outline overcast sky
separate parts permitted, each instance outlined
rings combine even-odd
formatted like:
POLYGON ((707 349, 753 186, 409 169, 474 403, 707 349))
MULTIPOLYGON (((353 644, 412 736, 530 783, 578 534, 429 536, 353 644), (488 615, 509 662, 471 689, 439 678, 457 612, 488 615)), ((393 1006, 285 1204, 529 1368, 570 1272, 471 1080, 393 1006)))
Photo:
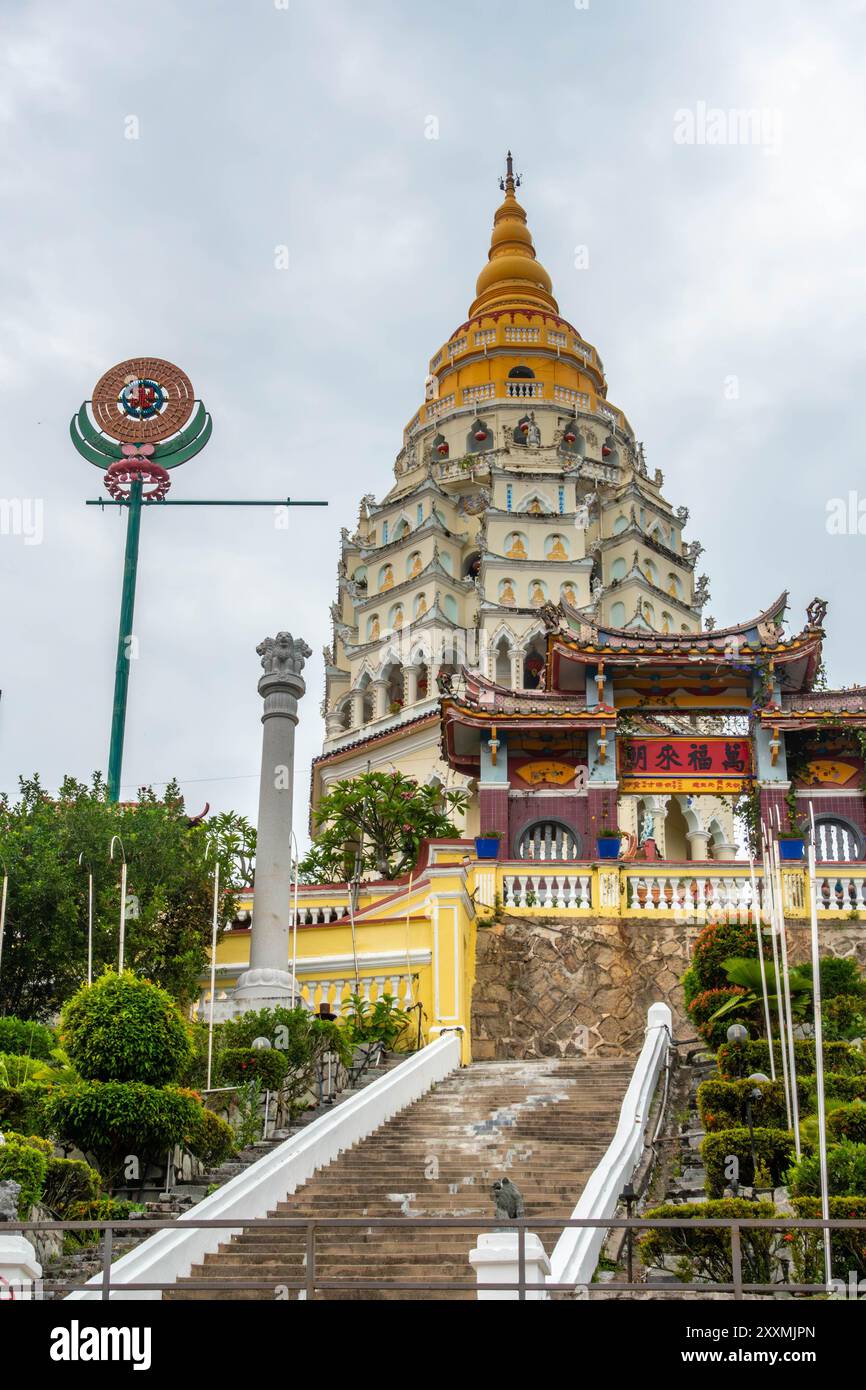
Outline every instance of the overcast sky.
POLYGON ((829 599, 829 675, 839 685, 866 678, 862 617, 866 536, 827 534, 827 502, 855 490, 864 497, 864 363, 866 359, 866 5, 861 1, 588 0, 442 0, 436 5, 350 0, 152 0, 140 7, 95 0, 2 1, 0 351, 3 498, 42 502, 42 535, 1 534, 0 788, 37 769, 50 789, 68 772, 84 778, 107 760, 125 516, 83 506, 102 492, 102 476, 72 450, 67 424, 106 367, 135 354, 163 356, 183 367, 214 417, 213 439, 201 456, 173 474, 173 497, 321 497, 329 508, 295 511, 285 532, 266 509, 152 509, 143 516, 136 626, 141 656, 132 668, 123 795, 178 775, 191 809, 234 807, 255 818, 260 740, 257 642, 285 627, 314 647, 298 739, 298 829, 303 829, 310 762, 321 746, 322 647, 328 641, 340 526, 354 526, 360 494, 386 492, 403 427, 422 400, 427 359, 465 318, 486 253, 506 147, 514 149, 531 230, 564 314, 603 354, 611 399, 626 411, 671 502, 691 508, 688 537, 702 539, 718 625, 749 617, 790 587, 794 630, 815 593, 829 599))

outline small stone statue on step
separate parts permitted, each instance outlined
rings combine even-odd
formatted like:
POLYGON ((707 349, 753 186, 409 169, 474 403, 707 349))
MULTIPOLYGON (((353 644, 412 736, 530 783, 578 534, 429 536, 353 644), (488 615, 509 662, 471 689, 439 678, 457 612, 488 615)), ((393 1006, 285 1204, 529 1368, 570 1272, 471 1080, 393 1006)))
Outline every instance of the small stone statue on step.
POLYGON ((524 1200, 518 1188, 507 1178, 494 1180, 490 1190, 495 1206, 494 1218, 510 1221, 524 1216, 525 1212, 524 1200))
POLYGON ((11 1180, 0 1181, 0 1222, 13 1221, 18 1220, 18 1205, 21 1187, 19 1183, 11 1180))

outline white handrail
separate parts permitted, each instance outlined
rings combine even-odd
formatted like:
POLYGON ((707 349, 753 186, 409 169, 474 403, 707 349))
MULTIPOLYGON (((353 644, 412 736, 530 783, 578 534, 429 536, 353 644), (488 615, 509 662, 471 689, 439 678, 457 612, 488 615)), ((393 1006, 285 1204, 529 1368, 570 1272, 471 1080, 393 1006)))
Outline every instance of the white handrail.
MULTIPOLYGON (((161 1229, 111 1266, 112 1283, 170 1283, 189 1274, 191 1267, 243 1229, 245 1220, 261 1218, 318 1171, 426 1093, 434 1085, 459 1067, 461 1058, 460 1034, 451 1030, 328 1113, 314 1121, 183 1214, 181 1220, 238 1218, 237 1229, 161 1229)), ((111 1291, 112 1300, 160 1300, 160 1291, 111 1291)), ((96 1300, 101 1291, 87 1289, 70 1294, 66 1301, 96 1300)), ((87 1284, 101 1286, 102 1275, 96 1275, 87 1284)))
MULTIPOLYGON (((666 1060, 671 1041, 672 1013, 665 1003, 656 1003, 649 1008, 645 1041, 623 1101, 615 1135, 601 1161, 590 1177, 571 1215, 571 1219, 613 1217, 623 1185, 630 1180, 640 1162, 652 1102, 660 1072, 666 1060)), ((606 1233, 605 1228, 566 1228, 551 1254, 550 1282, 582 1285, 590 1283, 606 1233)))

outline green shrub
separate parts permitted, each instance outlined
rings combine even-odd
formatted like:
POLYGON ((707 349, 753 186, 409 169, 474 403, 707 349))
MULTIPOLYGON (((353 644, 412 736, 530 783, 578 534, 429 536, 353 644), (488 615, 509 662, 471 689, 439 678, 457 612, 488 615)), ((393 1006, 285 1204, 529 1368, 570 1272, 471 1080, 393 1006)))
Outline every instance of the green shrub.
POLYGON ((57 1088, 48 1105, 50 1119, 59 1137, 93 1157, 107 1185, 113 1186, 122 1172, 126 1156, 134 1155, 142 1165, 151 1160, 163 1160, 168 1151, 183 1140, 195 1128, 199 1106, 193 1095, 171 1087, 158 1088, 135 1082, 82 1081, 67 1088, 57 1088))
POLYGON ((256 1078, 263 1090, 278 1091, 291 1067, 286 1053, 272 1049, 231 1048, 220 1052, 217 1056, 215 1086, 241 1086, 256 1078))
MULTIPOLYGON (((667 1268, 666 1260, 674 1257, 676 1278, 688 1283, 697 1282, 730 1283, 733 1279, 730 1230, 723 1228, 688 1228, 697 1219, 721 1219, 770 1220, 777 1216, 773 1202, 756 1202, 740 1199, 719 1199, 702 1203, 666 1204, 645 1213, 645 1219, 674 1219, 682 1222, 685 1229, 659 1228, 647 1232, 640 1241, 641 1261, 648 1268, 667 1268)), ((775 1256, 781 1246, 781 1232, 741 1229, 742 1274, 744 1282, 769 1283, 773 1281, 775 1256)))
POLYGON ((681 980, 685 1006, 688 1009, 695 997, 702 991, 695 970, 693 966, 689 966, 682 975, 681 980))
MULTIPOLYGON (((834 1072, 825 1072, 824 1081, 826 1098, 840 1099, 850 1103, 856 1100, 866 1100, 866 1075, 845 1075, 834 1072)), ((810 1110, 814 1111, 817 1108, 814 1089, 810 1089, 810 1110)), ((815 1078, 809 1077, 807 1082, 812 1083, 815 1078)))
POLYGON ((54 1034, 44 1025, 10 1016, 0 1017, 0 1053, 8 1053, 18 1055, 25 1055, 44 1060, 49 1060, 55 1044, 54 1034))
POLYGON ((126 971, 121 975, 107 973, 91 986, 84 985, 62 1009, 61 1040, 77 1070, 85 1080, 108 1082, 139 1082, 152 1087, 163 1086, 176 1078, 189 1060, 190 1050, 187 1028, 173 1000, 165 990, 126 971))
MULTIPOLYGON (((727 1160, 731 1155, 737 1158, 739 1166, 738 1183, 742 1186, 753 1186, 754 1182, 749 1129, 742 1127, 735 1127, 707 1135, 702 1142, 701 1152, 706 1172, 706 1189, 708 1197, 721 1198, 730 1181, 724 1173, 727 1160)), ((794 1152, 794 1137, 789 1131, 773 1128, 755 1127, 753 1131, 754 1145, 759 1169, 764 1169, 773 1187, 780 1185, 791 1163, 794 1152)), ((757 1184, 761 1185, 760 1171, 757 1184)))
POLYGON ((19 1219, 26 1220, 32 1207, 40 1201, 43 1192, 48 1164, 48 1158, 37 1149, 29 1145, 14 1143, 6 1143, 0 1147, 0 1182, 10 1180, 20 1183, 20 1190, 18 1208, 19 1219))
POLYGON ((278 1008, 245 1014, 222 1024, 220 1032, 217 1074, 233 1076, 226 1084, 249 1086, 253 1082, 262 1090, 278 1090, 280 1108, 291 1115, 302 1109, 307 1096, 315 1088, 318 1069, 327 1053, 335 1054, 345 1066, 351 1061, 352 1047, 349 1030, 337 1023, 316 1018, 304 1007, 293 1009, 278 1008), (273 1067, 267 1074, 274 1082, 277 1070, 277 1063, 257 1063, 253 1069, 240 1067, 241 1058, 232 1055, 241 1051, 249 1058, 252 1042, 259 1037, 268 1038, 272 1044, 271 1050, 255 1051, 256 1058, 276 1053, 286 1060, 278 1083, 269 1085, 264 1068, 273 1067))
POLYGON ((185 1140, 185 1147, 209 1169, 215 1168, 227 1160, 235 1150, 235 1137, 233 1128, 229 1123, 205 1107, 201 1107, 196 1115, 194 1123, 185 1140))
MULTIPOLYGON (((850 1274, 854 1273, 858 1280, 866 1276, 866 1229, 838 1229, 831 1232, 831 1264, 833 1277, 842 1280, 847 1287, 850 1274)), ((823 1233, 819 1230, 788 1233, 785 1239, 794 1256, 794 1282, 821 1284, 824 1279, 823 1233)), ((831 1219, 866 1221, 866 1201, 861 1197, 831 1196, 829 1200, 829 1214, 831 1219)), ((817 1195, 792 1198, 792 1206, 798 1219, 821 1219, 821 1199, 817 1195)))
MULTIPOLYGON (((825 956, 820 959, 820 976, 822 1000, 826 1001, 844 995, 866 997, 866 986, 858 964, 854 958, 846 957, 825 956)), ((796 968, 811 979, 813 974, 812 963, 808 962, 796 968)))
POLYGON ((3 1053, 0 1056, 0 1085, 16 1088, 29 1080, 44 1081, 51 1076, 51 1069, 43 1060, 22 1055, 3 1053))
POLYGON ((379 1043, 388 1050, 395 1049, 406 1033, 410 1019, 409 1014, 400 1007, 399 1001, 389 994, 383 994, 373 1003, 358 994, 353 994, 343 1003, 344 1021, 353 1047, 367 1043, 379 1043))
POLYGON ((748 958, 757 956, 757 941, 754 927, 747 924, 720 922, 706 926, 695 940, 691 966, 699 991, 728 987, 729 983, 723 962, 732 957, 748 958))
POLYGON ((5 1143, 19 1143, 25 1146, 33 1147, 50 1159, 54 1153, 54 1145, 51 1140, 34 1135, 28 1135, 5 1128, 2 1132, 5 1143))
MULTIPOLYGON (((866 1144, 844 1141, 829 1146, 827 1154, 828 1184, 829 1196, 866 1197, 866 1144)), ((820 1196, 820 1177, 819 1158, 816 1153, 802 1156, 799 1163, 792 1166, 788 1175, 788 1186, 793 1196, 820 1196)))
MULTIPOLYGON (((123 1200, 104 1197, 95 1199, 70 1203, 63 1219, 73 1221, 85 1221, 127 1220, 135 1213, 143 1210, 142 1205, 123 1200)), ((66 1232, 64 1238, 64 1252, 72 1252, 82 1247, 98 1244, 102 1237, 102 1232, 82 1230, 66 1232)), ((117 1231, 118 1235, 127 1233, 117 1231)))
MULTIPOLYGON (((743 1044, 725 1043, 717 1051, 717 1062, 720 1073, 727 1079, 739 1079, 755 1072, 769 1073, 769 1046, 765 1039, 749 1041, 743 1044)), ((823 1049, 825 1066, 828 1071, 853 1075, 866 1074, 866 1058, 861 1051, 844 1042, 827 1042, 823 1049)), ((815 1046, 813 1040, 797 1040, 793 1045, 798 1076, 815 1073, 815 1046)), ((777 1076, 782 1076, 782 1055, 778 1038, 773 1044, 777 1076)))
MULTIPOLYGON (((744 996, 747 992, 744 988, 737 986, 705 990, 697 994, 688 1007, 688 1012, 700 1036, 711 1046, 718 1046, 725 1042, 731 1020, 728 1016, 714 1021, 711 1016, 731 999, 744 996)), ((738 1012, 738 1020, 749 1015, 738 1012)))
POLYGON ((52 1131, 47 1117, 46 1102, 57 1088, 53 1085, 40 1082, 26 1082, 18 1087, 0 1087, 0 1129, 13 1128, 20 1132, 31 1133, 49 1137, 52 1131))
POLYGON ((43 1202, 62 1220, 71 1204, 92 1201, 99 1197, 100 1181, 97 1171, 84 1161, 51 1157, 48 1162, 43 1198, 43 1202))
POLYGON ((846 1139, 859 1144, 866 1144, 866 1104, 861 1099, 850 1104, 842 1106, 830 1112, 827 1118, 827 1129, 832 1138, 838 1140, 846 1139))
POLYGON ((839 994, 828 1000, 822 1007, 822 1018, 824 1038, 828 1041, 849 1039, 866 1034, 866 1001, 862 996, 843 994, 839 994))
MULTIPOLYGON (((747 1125, 747 1101, 751 1092, 757 1089, 761 1092, 760 1100, 752 1098, 753 1121, 765 1127, 784 1129, 788 1122, 783 1079, 777 1076, 776 1081, 754 1083, 748 1080, 730 1081, 711 1079, 700 1084, 697 1095, 699 1111, 704 1128, 708 1132, 747 1125)), ((798 1098, 801 1116, 810 1112, 813 1094, 807 1081, 798 1079, 798 1098)))

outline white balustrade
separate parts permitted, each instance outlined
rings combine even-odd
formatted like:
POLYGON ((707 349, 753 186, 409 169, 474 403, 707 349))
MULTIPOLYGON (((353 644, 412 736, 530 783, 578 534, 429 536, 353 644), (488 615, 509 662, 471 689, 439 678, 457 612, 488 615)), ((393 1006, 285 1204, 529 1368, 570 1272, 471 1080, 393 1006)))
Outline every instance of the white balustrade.
MULTIPOLYGON (((355 978, 351 976, 342 978, 312 979, 300 978, 298 983, 302 999, 315 1011, 322 1005, 327 1005, 329 1012, 339 1014, 341 1006, 356 989, 355 978)), ((401 1007, 407 1008, 413 1004, 413 977, 411 973, 391 972, 387 974, 361 975, 358 982, 360 996, 365 1002, 373 1004, 388 993, 401 1007)), ((299 976, 303 969, 302 964, 299 968, 299 976)))
POLYGON ((484 383, 484 384, 472 387, 467 387, 463 389, 463 400, 464 404, 469 404, 480 400, 494 398, 496 389, 494 383, 484 383))
POLYGON ((528 398, 537 399, 543 397, 543 383, 532 380, 515 379, 505 382, 505 395, 510 398, 528 398))
POLYGON ((539 341, 540 335, 540 329, 536 328, 514 326, 512 327, 506 327, 504 331, 504 340, 509 343, 516 342, 535 342, 539 341))
POLYGON ((866 876, 859 874, 828 872, 824 866, 819 865, 816 873, 817 895, 817 903, 819 910, 826 910, 838 913, 866 912, 866 876))
MULTIPOLYGON (((339 921, 348 916, 348 907, 328 905, 318 905, 312 903, 308 905, 299 905, 297 917, 297 922, 299 926, 322 924, 339 921)), ((294 908, 290 914, 290 925, 294 926, 294 908)))
POLYGON ((510 908, 538 907, 547 910, 589 910, 592 906, 592 884, 591 873, 562 871, 558 873, 538 872, 506 872, 503 877, 503 894, 505 907, 510 908))
MULTIPOLYGON (((723 877, 704 872, 659 872, 654 874, 629 874, 627 881, 627 900, 629 909, 649 913, 662 912, 699 914, 714 913, 735 916, 742 914, 744 921, 752 905, 752 888, 750 875, 723 877)), ((758 888, 759 905, 761 901, 761 884, 758 888)))

